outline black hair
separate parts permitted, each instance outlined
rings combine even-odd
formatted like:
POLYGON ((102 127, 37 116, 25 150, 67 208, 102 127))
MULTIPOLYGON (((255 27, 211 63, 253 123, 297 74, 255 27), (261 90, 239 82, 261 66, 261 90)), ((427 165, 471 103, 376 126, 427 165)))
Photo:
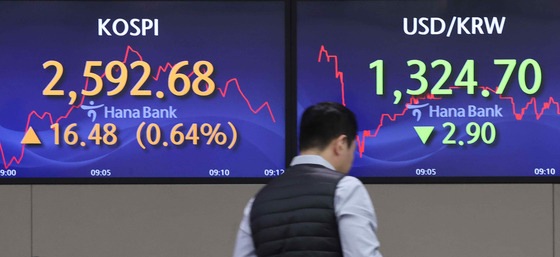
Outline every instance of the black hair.
POLYGON ((321 150, 325 149, 332 140, 342 135, 346 135, 348 139, 348 147, 350 147, 352 141, 356 138, 357 132, 357 122, 354 113, 341 104, 332 102, 322 102, 307 108, 304 112, 301 119, 300 126, 299 147, 300 151, 315 148, 321 150))

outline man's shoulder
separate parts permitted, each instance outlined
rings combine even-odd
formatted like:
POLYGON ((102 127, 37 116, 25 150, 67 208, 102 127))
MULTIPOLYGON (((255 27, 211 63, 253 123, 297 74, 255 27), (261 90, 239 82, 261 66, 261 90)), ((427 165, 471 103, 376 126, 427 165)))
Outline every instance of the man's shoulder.
POLYGON ((288 168, 285 174, 294 176, 303 175, 301 176, 307 175, 314 176, 312 175, 320 176, 324 176, 331 177, 337 179, 343 178, 347 174, 334 170, 330 169, 321 165, 315 164, 298 164, 288 168))
POLYGON ((353 176, 347 175, 341 180, 341 183, 343 183, 355 185, 363 185, 363 184, 360 179, 357 178, 353 176))
POLYGON ((263 186, 256 195, 257 200, 263 199, 260 196, 264 193, 271 192, 275 192, 274 194, 287 190, 296 193, 302 191, 306 191, 310 189, 319 187, 324 188, 331 188, 332 192, 334 193, 341 179, 346 178, 346 174, 327 168, 321 165, 313 164, 297 164, 286 169, 285 173, 273 179, 263 186))
POLYGON ((339 181, 337 185, 337 189, 348 189, 360 187, 364 187, 364 184, 358 178, 348 175, 346 175, 339 181))

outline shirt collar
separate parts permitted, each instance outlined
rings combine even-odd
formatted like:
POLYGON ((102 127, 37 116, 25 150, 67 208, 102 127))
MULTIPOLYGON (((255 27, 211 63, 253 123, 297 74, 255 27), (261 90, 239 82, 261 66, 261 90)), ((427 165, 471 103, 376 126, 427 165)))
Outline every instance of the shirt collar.
POLYGON ((299 155, 295 157, 294 157, 290 165, 291 166, 302 164, 314 164, 323 166, 330 169, 335 170, 334 166, 322 157, 318 155, 299 155))

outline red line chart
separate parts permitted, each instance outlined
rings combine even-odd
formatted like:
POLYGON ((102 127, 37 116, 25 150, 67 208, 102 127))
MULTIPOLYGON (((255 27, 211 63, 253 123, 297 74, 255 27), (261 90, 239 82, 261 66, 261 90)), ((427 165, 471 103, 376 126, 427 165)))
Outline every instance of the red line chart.
POLYGON ((343 74, 344 73, 339 70, 338 61, 338 56, 334 55, 329 55, 327 51, 324 47, 324 45, 322 45, 319 53, 318 62, 320 63, 322 60, 323 52, 325 56, 328 63, 332 59, 330 58, 334 59, 335 69, 335 77, 339 79, 341 86, 341 100, 343 105, 346 106, 345 99, 345 90, 344 83, 343 74))
MULTIPOLYGON (((396 121, 397 117, 404 116, 408 109, 408 105, 417 104, 422 100, 428 99, 433 100, 440 100, 443 98, 438 98, 431 94, 428 94, 424 96, 411 96, 409 102, 405 104, 403 111, 398 113, 392 114, 385 113, 381 115, 379 124, 372 134, 372 130, 362 130, 362 136, 358 135, 357 138, 358 150, 361 158, 365 150, 365 142, 366 138, 372 138, 376 137, 379 131, 385 124, 387 119, 393 122, 396 121)), ((547 102, 542 103, 542 107, 539 108, 536 98, 532 97, 519 112, 517 111, 516 104, 513 97, 505 97, 501 94, 497 94, 497 88, 495 89, 488 87, 482 87, 481 85, 480 90, 487 90, 499 96, 499 99, 508 100, 512 106, 512 112, 517 120, 521 120, 527 113, 527 112, 532 104, 537 121, 541 118, 545 110, 550 109, 552 105, 556 105, 556 113, 560 116, 560 103, 556 101, 550 96, 547 102)), ((331 62, 331 58, 334 62, 335 78, 339 79, 341 86, 342 98, 341 100, 343 105, 345 105, 345 90, 343 76, 343 72, 339 70, 339 59, 337 55, 329 54, 324 45, 321 45, 318 61, 320 63, 324 54, 327 62, 331 62)), ((448 87, 453 90, 461 89, 461 87, 448 87)))
MULTIPOLYGON (((275 119, 268 101, 266 101, 259 107, 255 110, 242 90, 237 78, 232 78, 226 82, 224 89, 218 88, 222 97, 225 99, 230 83, 235 83, 237 90, 243 98, 251 111, 255 114, 259 113, 266 106, 273 122, 275 122, 275 119)), ((50 112, 45 112, 41 115, 35 110, 29 113, 25 130, 25 134, 28 131, 31 120, 34 116, 42 120, 48 117, 51 125, 58 123, 60 120, 68 118, 74 109, 80 108, 86 98, 83 94, 79 105, 72 105, 66 113, 65 115, 58 117, 55 122, 53 116, 50 112)), ((19 156, 14 156, 9 158, 9 162, 6 161, 6 157, 1 142, 0 144, 0 153, 2 157, 4 168, 7 169, 14 163, 20 164, 23 158, 26 144, 23 144, 19 156)), ((124 58, 122 63, 127 63, 130 53, 134 53, 138 57, 140 61, 144 61, 141 54, 130 46, 127 46, 124 58)), ((172 64, 168 62, 164 65, 158 67, 156 75, 151 77, 158 82, 161 73, 173 68, 172 64)), ((88 88, 89 77, 85 83, 84 89, 87 90, 88 88)), ((194 71, 186 76, 191 77, 194 73, 194 71)), ((105 73, 100 76, 105 78, 105 73)))

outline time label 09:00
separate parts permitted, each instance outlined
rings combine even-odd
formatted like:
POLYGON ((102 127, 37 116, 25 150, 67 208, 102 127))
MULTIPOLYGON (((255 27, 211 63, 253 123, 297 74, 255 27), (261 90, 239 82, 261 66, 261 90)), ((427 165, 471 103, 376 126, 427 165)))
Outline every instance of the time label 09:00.
POLYGON ((15 169, 11 169, 3 170, 5 169, 0 169, 0 177, 15 177, 17 175, 17 171, 15 169))

